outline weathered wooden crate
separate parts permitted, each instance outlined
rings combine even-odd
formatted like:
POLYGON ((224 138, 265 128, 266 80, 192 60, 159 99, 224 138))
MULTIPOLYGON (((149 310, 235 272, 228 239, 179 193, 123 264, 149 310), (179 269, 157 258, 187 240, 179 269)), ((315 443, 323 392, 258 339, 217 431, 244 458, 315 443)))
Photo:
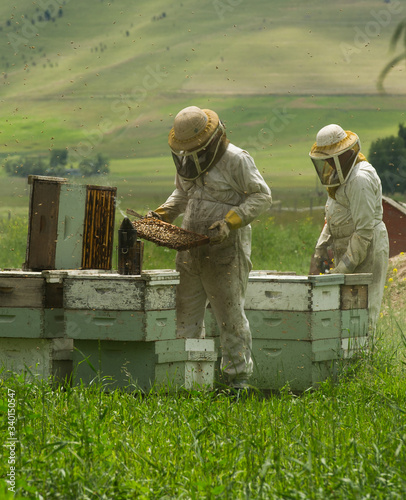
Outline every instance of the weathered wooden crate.
POLYGON ((113 244, 116 188, 75 184, 69 184, 65 178, 38 176, 29 176, 30 193, 29 212, 29 221, 25 269, 30 270, 63 269, 111 269, 113 244))
POLYGON ((51 282, 40 272, 15 271, 0 271, 0 364, 7 370, 31 373, 35 376, 47 377, 52 376, 63 378, 70 375, 72 367, 72 359, 73 341, 65 337, 63 311, 62 283, 58 281, 51 282))
POLYGON ((358 274, 354 274, 344 275, 344 284, 341 285, 340 290, 341 295, 340 308, 341 310, 362 309, 368 308, 368 286, 372 281, 372 274, 362 273, 358 274))
POLYGON ((63 324, 63 306, 62 283, 51 282, 40 272, 17 271, 0 271, 0 337, 14 337, 37 338, 64 337, 63 324))

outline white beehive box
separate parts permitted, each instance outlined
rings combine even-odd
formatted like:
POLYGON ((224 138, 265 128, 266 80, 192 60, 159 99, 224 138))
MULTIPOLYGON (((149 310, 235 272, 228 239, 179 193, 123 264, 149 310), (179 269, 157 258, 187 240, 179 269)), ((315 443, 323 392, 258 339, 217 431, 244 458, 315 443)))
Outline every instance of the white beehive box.
POLYGON ((246 310, 262 310, 267 311, 271 310, 288 311, 311 311, 332 310, 340 308, 340 290, 339 285, 344 283, 344 275, 297 276, 293 275, 274 275, 259 271, 259 272, 250 272, 249 285, 247 289, 245 307, 246 310))
POLYGON ((109 273, 69 272, 64 281, 64 297, 66 329, 70 337, 78 340, 93 339, 116 341, 150 341, 176 338, 175 304, 176 294, 176 286, 179 282, 179 274, 169 269, 160 271, 145 271, 141 275, 132 276, 109 273))
POLYGON ((212 389, 214 381, 214 369, 218 356, 215 347, 213 339, 175 339, 177 340, 163 341, 156 342, 157 363, 155 367, 155 385, 158 387, 165 387, 172 391, 181 388, 188 389, 212 389))

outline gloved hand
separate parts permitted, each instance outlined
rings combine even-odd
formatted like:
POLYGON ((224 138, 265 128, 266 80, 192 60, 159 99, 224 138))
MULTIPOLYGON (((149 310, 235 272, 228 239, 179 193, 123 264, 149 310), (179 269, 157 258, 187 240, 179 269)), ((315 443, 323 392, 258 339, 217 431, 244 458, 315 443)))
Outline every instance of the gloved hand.
POLYGON ((330 274, 350 274, 350 272, 343 262, 341 260, 335 268, 331 269, 330 270, 330 274))
POLYGON ((230 229, 227 223, 223 220, 219 221, 215 221, 209 228, 209 231, 211 231, 215 234, 212 236, 210 236, 210 244, 218 244, 224 241, 228 237, 230 233, 230 229))
POLYGON ((311 259, 310 267, 309 271, 309 275, 318 275, 323 272, 323 263, 325 262, 329 262, 329 258, 328 254, 327 249, 323 248, 318 248, 320 249, 316 249, 311 259))
POLYGON ((161 215, 154 211, 148 211, 148 214, 147 212, 146 217, 160 219, 158 220, 162 220, 162 219, 161 215))

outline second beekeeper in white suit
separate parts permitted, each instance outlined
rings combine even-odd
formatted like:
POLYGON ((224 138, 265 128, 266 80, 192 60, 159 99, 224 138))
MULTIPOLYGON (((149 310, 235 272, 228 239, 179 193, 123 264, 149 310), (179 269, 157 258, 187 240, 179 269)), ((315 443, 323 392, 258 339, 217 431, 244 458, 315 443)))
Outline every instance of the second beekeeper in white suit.
POLYGON ((258 170, 251 156, 245 151, 231 144, 226 137, 225 126, 214 111, 191 106, 180 111, 176 116, 168 140, 176 168, 175 189, 166 202, 154 211, 164 221, 172 223, 180 214, 184 214, 182 225, 185 229, 210 236, 210 244, 177 253, 176 267, 180 274, 180 282, 177 292, 177 336, 181 338, 202 338, 204 334, 204 316, 206 307, 209 301, 219 327, 222 356, 221 367, 230 385, 237 388, 246 388, 253 369, 251 353, 252 342, 249 324, 244 310, 245 296, 251 264, 251 221, 271 206, 271 192, 258 170))
POLYGON ((310 155, 321 182, 327 188, 328 197, 325 209, 325 225, 317 242, 314 257, 319 262, 328 259, 327 251, 331 246, 334 256, 334 266, 330 273, 372 273, 373 279, 368 291, 369 300, 368 304, 371 330, 375 329, 380 310, 389 258, 389 242, 386 227, 383 221, 382 194, 381 181, 375 170, 360 151, 360 141, 358 135, 350 131, 344 131, 339 125, 331 124, 321 129, 317 134, 316 141, 310 151, 310 155))

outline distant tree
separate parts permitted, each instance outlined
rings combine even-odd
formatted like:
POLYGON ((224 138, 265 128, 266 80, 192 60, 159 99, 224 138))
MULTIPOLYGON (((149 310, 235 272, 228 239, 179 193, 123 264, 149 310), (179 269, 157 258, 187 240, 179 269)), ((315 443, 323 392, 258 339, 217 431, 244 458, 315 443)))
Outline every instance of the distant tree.
POLYGON ((54 168, 60 165, 65 166, 66 166, 68 159, 68 150, 64 149, 62 150, 56 149, 51 151, 51 155, 49 163, 51 168, 54 168))
POLYGON ((78 168, 81 174, 85 177, 96 175, 105 174, 109 173, 109 161, 107 157, 99 152, 95 157, 87 158, 83 159, 80 163, 78 168))
POLYGON ((388 194, 401 193, 406 193, 406 129, 401 123, 399 126, 398 136, 391 136, 373 141, 371 145, 368 159, 372 163, 381 179, 383 192, 388 194))
POLYGON ((27 157, 22 156, 17 159, 11 160, 7 160, 4 166, 6 173, 10 176, 26 177, 29 175, 43 175, 46 173, 47 165, 41 158, 27 157))
POLYGON ((49 163, 49 166, 46 171, 46 175, 59 176, 63 176, 65 172, 68 159, 68 151, 65 149, 62 150, 56 149, 51 151, 49 163))

